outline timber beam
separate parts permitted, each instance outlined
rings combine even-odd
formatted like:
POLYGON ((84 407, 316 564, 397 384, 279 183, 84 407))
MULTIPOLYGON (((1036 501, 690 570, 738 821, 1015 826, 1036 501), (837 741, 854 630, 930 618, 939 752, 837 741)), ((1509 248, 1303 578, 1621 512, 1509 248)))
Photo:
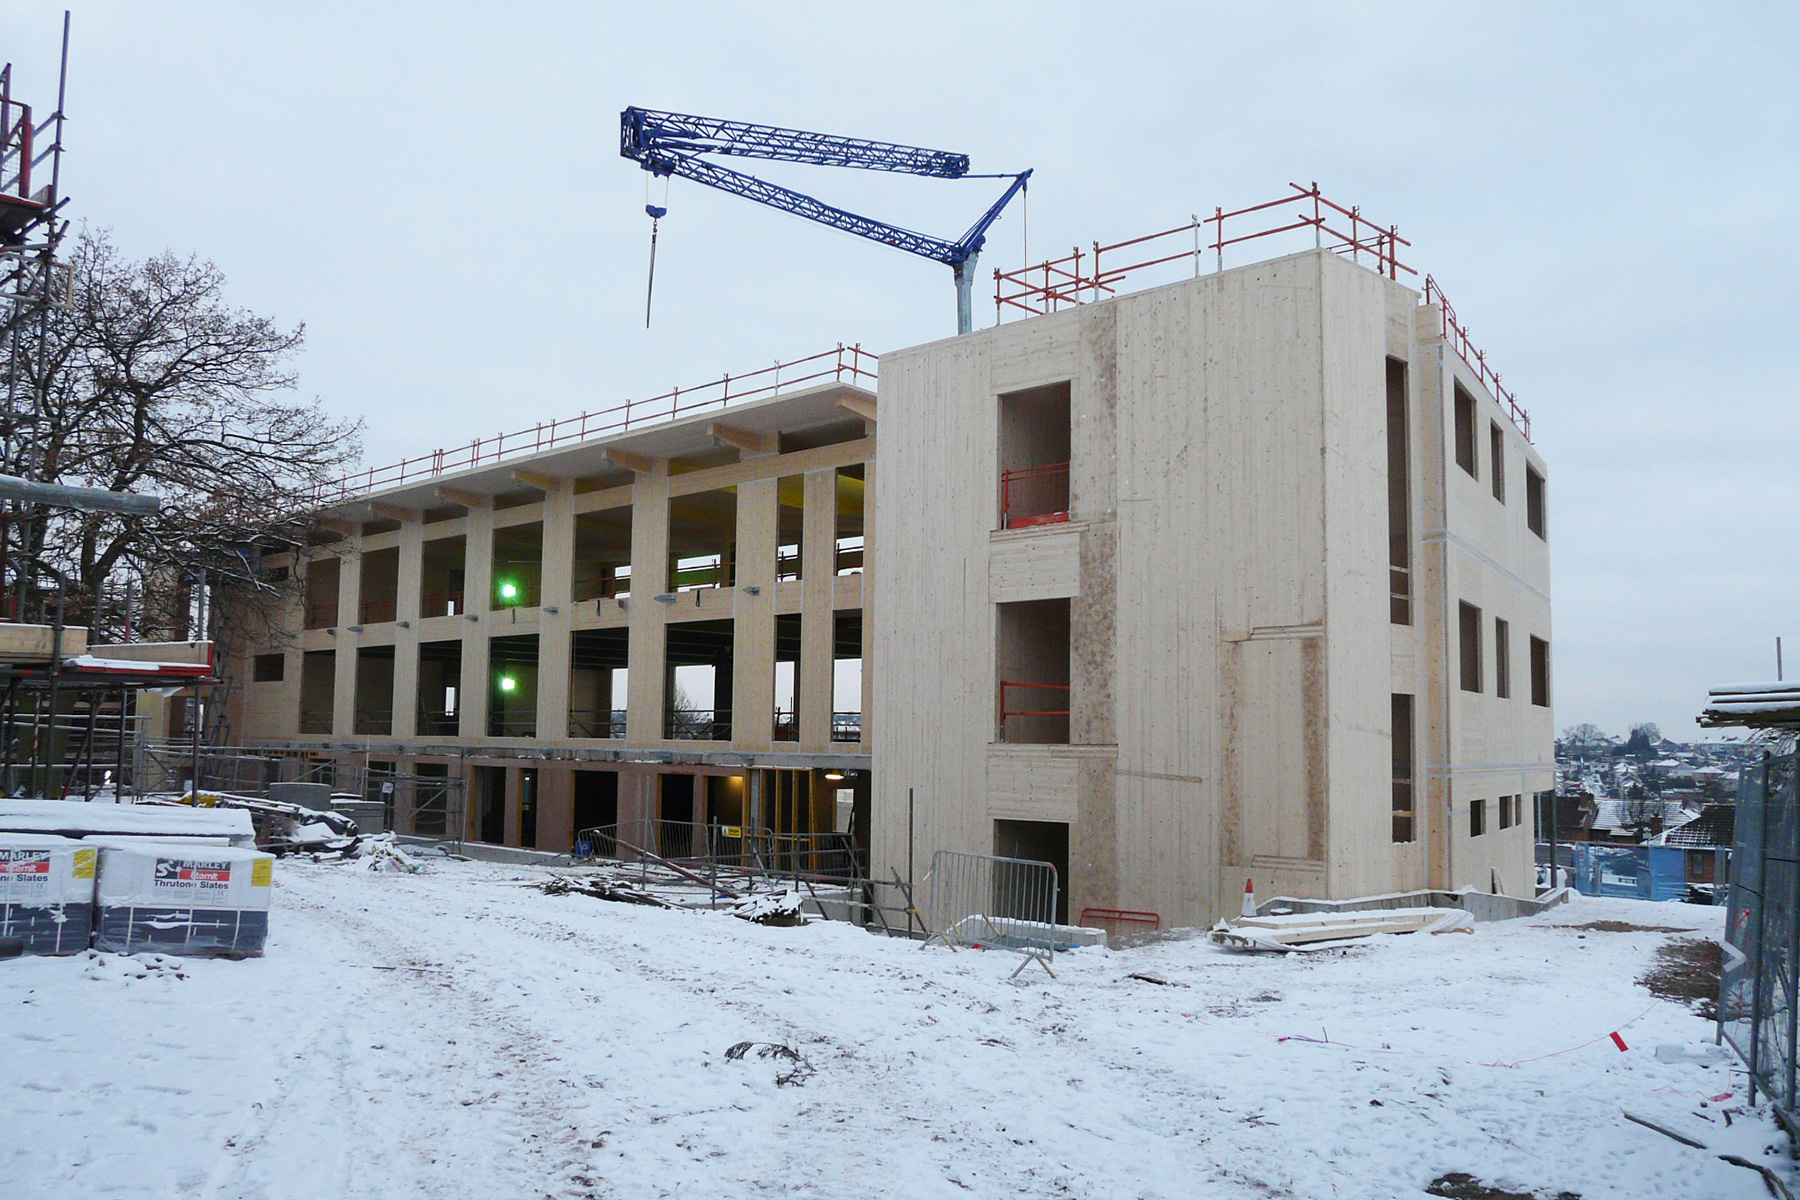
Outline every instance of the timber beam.
POLYGON ((638 474, 648 474, 654 471, 657 460, 649 457, 614 448, 607 448, 602 451, 603 457, 610 462, 638 474))

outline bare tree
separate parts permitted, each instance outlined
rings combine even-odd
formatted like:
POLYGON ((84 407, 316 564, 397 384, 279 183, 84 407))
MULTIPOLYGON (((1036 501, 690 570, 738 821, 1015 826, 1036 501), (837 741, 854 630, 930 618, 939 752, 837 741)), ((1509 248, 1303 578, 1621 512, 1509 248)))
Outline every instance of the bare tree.
POLYGON ((160 494, 164 510, 150 517, 35 510, 10 546, 27 609, 60 579, 67 581, 68 621, 116 637, 128 619, 127 591, 137 597, 138 621, 182 638, 221 632, 198 627, 207 589, 229 589, 237 602, 227 608, 260 623, 257 599, 279 595, 283 587, 261 570, 261 554, 298 544, 318 486, 346 471, 360 455, 360 423, 331 419, 316 402, 290 397, 296 380, 288 364, 303 342, 303 326, 288 329, 225 302, 223 274, 210 262, 165 252, 138 263, 122 258, 105 231, 84 231, 72 242, 73 304, 53 315, 42 372, 32 363, 32 383, 43 396, 37 412, 5 415, 6 470, 44 481, 160 494))

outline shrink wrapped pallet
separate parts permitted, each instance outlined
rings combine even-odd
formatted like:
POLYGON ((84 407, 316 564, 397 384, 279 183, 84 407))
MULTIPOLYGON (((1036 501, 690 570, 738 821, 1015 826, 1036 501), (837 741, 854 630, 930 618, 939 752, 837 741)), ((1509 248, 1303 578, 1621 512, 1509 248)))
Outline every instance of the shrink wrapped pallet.
POLYGON ((0 834, 0 942, 33 954, 72 954, 87 949, 90 938, 95 884, 97 850, 72 839, 51 835, 25 834, 0 834))
POLYGON ((154 952, 193 956, 245 957, 263 954, 272 889, 273 855, 243 848, 107 841, 100 850, 101 860, 95 895, 96 948, 119 953, 154 952))

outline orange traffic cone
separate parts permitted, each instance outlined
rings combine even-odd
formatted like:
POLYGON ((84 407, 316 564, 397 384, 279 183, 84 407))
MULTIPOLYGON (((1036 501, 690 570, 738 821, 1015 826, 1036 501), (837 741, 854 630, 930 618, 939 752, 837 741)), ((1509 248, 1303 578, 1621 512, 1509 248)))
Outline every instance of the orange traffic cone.
POLYGON ((1241 917, 1252 917, 1257 915, 1257 909, 1252 879, 1247 877, 1241 911, 1241 917))

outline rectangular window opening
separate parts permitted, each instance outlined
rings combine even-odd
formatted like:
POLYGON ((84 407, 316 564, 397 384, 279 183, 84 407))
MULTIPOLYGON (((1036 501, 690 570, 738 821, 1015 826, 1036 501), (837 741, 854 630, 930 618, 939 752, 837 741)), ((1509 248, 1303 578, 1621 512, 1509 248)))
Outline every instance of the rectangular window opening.
POLYGON ((1407 363, 1390 357, 1387 361, 1387 439, 1388 527, 1390 550, 1390 622, 1399 625, 1411 625, 1409 420, 1407 363))
POLYGON ((1501 698, 1511 698, 1510 680, 1510 633, 1508 621, 1495 618, 1495 695, 1501 698))
POLYGON ((1071 738, 1070 600, 1064 599, 998 603, 996 628, 997 700, 997 742, 1069 745, 1071 738))
POLYGON ((1478 693, 1483 691, 1481 609, 1466 602, 1459 602, 1460 687, 1463 691, 1478 693))
POLYGON ((1530 643, 1531 701, 1534 706, 1543 707, 1550 707, 1550 671, 1549 644, 1546 640, 1531 636, 1530 643))
POLYGON ((863 660, 862 656, 863 618, 861 610, 844 610, 834 614, 832 742, 858 743, 864 739, 862 701, 863 660))
POLYGON ((728 741, 732 739, 731 724, 734 642, 734 623, 730 620, 671 622, 666 628, 664 739, 677 740, 728 741))
POLYGON ((367 625, 397 621, 397 594, 399 563, 398 547, 364 552, 361 559, 360 588, 358 611, 360 623, 367 625))
POLYGON ((727 487, 671 498, 668 507, 668 590, 674 592, 733 587, 735 583, 735 560, 737 521, 737 488, 727 487))
POLYGON ((418 649, 418 675, 416 732, 423 737, 454 737, 459 733, 458 706, 462 659, 462 644, 460 640, 421 642, 418 649))
POLYGON ((838 468, 835 483, 835 574, 841 576, 863 573, 865 562, 865 515, 866 501, 865 472, 863 463, 838 468))
POLYGON ((538 680, 538 635, 491 637, 488 737, 537 737, 536 721, 538 680))
POLYGON ((252 681, 260 683, 283 681, 285 672, 285 655, 280 653, 254 655, 252 666, 252 681))
POLYGON ((1478 799, 1472 801, 1469 808, 1470 828, 1470 837, 1482 836, 1486 830, 1486 799, 1478 799))
POLYGON ((772 739, 776 741, 797 741, 799 736, 798 710, 803 622, 800 614, 781 614, 776 617, 775 628, 774 698, 772 739))
POLYGON ((632 508, 627 506, 576 514, 575 519, 571 600, 576 601, 622 599, 630 596, 632 508))
POLYGON ((1526 468, 1526 504, 1528 529, 1541 539, 1547 539, 1545 504, 1545 479, 1529 463, 1526 468))
POLYGON ((1414 696, 1410 694, 1391 694, 1392 780, 1392 841, 1397 844, 1415 841, 1414 818, 1414 696))
POLYGON ((1499 423, 1490 422, 1490 470, 1492 494, 1497 501, 1505 503, 1506 496, 1504 463, 1505 459, 1505 436, 1499 423))
POLYGON ((497 528, 493 531, 490 604, 497 610, 536 607, 541 603, 540 591, 542 570, 543 524, 539 521, 497 528))
POLYGON ((437 617, 462 615, 466 610, 464 591, 466 540, 462 534, 457 536, 427 540, 422 544, 420 587, 420 615, 422 619, 437 617))
POLYGON ((626 698, 629 675, 629 629, 624 627, 575 631, 571 636, 568 730, 569 738, 622 739, 626 736, 626 698))
POLYGON ((1066 381, 999 396, 998 405, 999 529, 1021 528, 1069 521, 1071 514, 1070 466, 1072 441, 1071 384, 1066 381))
POLYGON ((1455 456, 1457 465, 1474 478, 1479 478, 1477 457, 1476 408, 1474 397, 1459 383, 1455 383, 1453 391, 1455 456))

